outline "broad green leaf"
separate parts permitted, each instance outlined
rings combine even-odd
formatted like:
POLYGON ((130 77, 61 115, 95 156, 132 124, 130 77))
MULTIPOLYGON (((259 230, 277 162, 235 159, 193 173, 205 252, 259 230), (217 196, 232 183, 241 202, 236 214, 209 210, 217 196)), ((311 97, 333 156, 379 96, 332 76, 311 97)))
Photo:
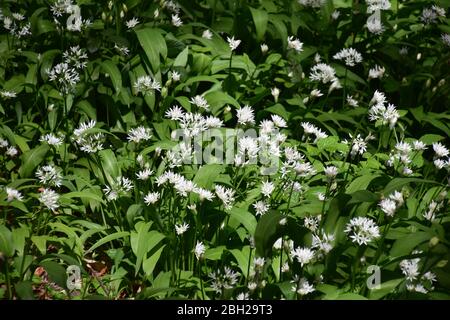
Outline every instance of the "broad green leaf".
POLYGON ((422 179, 418 178, 395 178, 388 183, 384 189, 383 194, 386 196, 397 190, 401 189, 404 185, 415 182, 416 183, 436 184, 440 184, 439 183, 435 181, 422 179))
POLYGON ((264 214, 260 219, 257 224, 254 236, 256 251, 259 256, 265 257, 269 255, 272 249, 274 243, 280 235, 279 234, 282 227, 279 223, 283 216, 280 212, 272 210, 268 213, 264 214))
POLYGON ((33 176, 33 172, 36 167, 44 160, 46 155, 49 150, 48 144, 42 144, 37 147, 30 150, 22 155, 21 158, 22 165, 19 169, 19 175, 23 178, 29 177, 33 176))
POLYGON ((65 289, 67 288, 67 276, 66 269, 63 265, 53 261, 47 260, 39 263, 39 265, 43 267, 48 274, 50 280, 54 282, 61 287, 65 289))
POLYGON ((174 62, 173 66, 176 67, 185 67, 187 63, 188 59, 189 48, 187 46, 183 51, 179 53, 174 62))
MULTIPOLYGON (((255 216, 246 209, 245 208, 233 207, 230 211, 230 216, 245 227, 251 235, 253 235, 255 231, 257 223, 255 216)), ((231 220, 230 223, 231 225, 231 220)))
POLYGON ((362 190, 366 190, 370 183, 376 178, 380 176, 381 175, 375 174, 369 174, 358 177, 351 182, 346 189, 346 194, 351 194, 357 191, 362 190))
POLYGON ((218 164, 208 164, 201 167, 200 167, 195 176, 193 181, 199 186, 207 189, 211 189, 215 180, 221 173, 223 169, 223 166, 218 164))
POLYGON ((122 238, 128 237, 129 236, 129 232, 125 231, 121 231, 109 235, 97 241, 86 253, 92 252, 92 251, 106 243, 108 243, 108 242, 122 238))
POLYGON ((120 92, 122 85, 122 78, 120 70, 114 62, 110 60, 106 60, 101 63, 101 65, 105 73, 105 77, 107 74, 110 78, 117 94, 120 92))
POLYGON ((166 245, 163 245, 149 258, 144 261, 143 264, 143 270, 147 276, 151 276, 155 267, 157 263, 160 258, 162 252, 166 245))
POLYGON ((131 232, 130 239, 131 246, 132 250, 136 257, 135 270, 135 275, 137 275, 139 271, 143 261, 146 257, 146 254, 162 240, 165 236, 158 232, 153 230, 149 232, 149 229, 151 225, 151 222, 147 223, 142 222, 138 222, 135 227, 136 231, 131 232))
POLYGON ((396 240, 393 245, 390 251, 389 255, 393 257, 405 256, 410 254, 414 249, 415 247, 424 242, 429 240, 433 236, 429 233, 425 232, 415 232, 404 237, 396 240))
POLYGON ((250 7, 249 8, 250 10, 252 15, 256 30, 257 41, 261 41, 262 40, 266 31, 268 22, 268 15, 266 11, 261 9, 257 9, 250 7))
POLYGON ((102 150, 98 153, 100 157, 101 161, 102 168, 106 175, 107 175, 112 178, 115 178, 121 175, 121 171, 114 153, 111 149, 104 149, 106 150, 102 150))
POLYGON ((205 259, 210 260, 220 260, 224 251, 227 248, 224 246, 218 246, 220 247, 210 248, 209 248, 206 250, 204 255, 205 259))
POLYGON ((241 250, 237 249, 234 249, 230 250, 230 251, 236 260, 241 271, 245 278, 249 275, 248 274, 249 261, 251 264, 251 250, 249 246, 243 246, 241 250))
POLYGON ((160 60, 160 55, 164 60, 167 56, 167 47, 166 42, 164 38, 161 33, 161 30, 147 27, 146 28, 135 30, 138 39, 140 44, 148 58, 150 62, 153 72, 156 73, 160 68, 161 61, 160 60))
POLYGON ((77 191, 66 193, 62 195, 61 194, 61 198, 65 198, 70 199, 75 198, 79 198, 97 201, 103 203, 104 201, 101 197, 91 191, 87 190, 82 190, 84 191, 77 191))
POLYGON ((10 230, 5 226, 4 225, 0 225, 0 252, 4 253, 6 257, 12 257, 14 253, 13 245, 12 241, 12 234, 10 230))
POLYGON ((15 284, 15 288, 16 292, 20 299, 25 300, 34 300, 34 296, 33 291, 32 282, 28 280, 29 281, 21 281, 15 284))
POLYGON ((369 295, 369 299, 374 300, 378 300, 382 298, 388 294, 394 291, 395 288, 403 281, 404 281, 404 277, 399 279, 395 279, 391 280, 381 283, 379 288, 375 288, 370 290, 369 295))

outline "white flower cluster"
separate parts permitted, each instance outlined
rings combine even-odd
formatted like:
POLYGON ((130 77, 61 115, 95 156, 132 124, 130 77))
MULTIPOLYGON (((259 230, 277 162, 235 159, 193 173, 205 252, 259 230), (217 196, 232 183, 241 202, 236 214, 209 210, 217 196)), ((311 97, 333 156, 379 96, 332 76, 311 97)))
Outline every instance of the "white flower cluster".
POLYGON ((111 185, 112 186, 106 185, 103 190, 105 194, 106 198, 108 201, 112 201, 117 199, 121 196, 129 195, 127 194, 133 189, 133 185, 131 180, 125 177, 121 176, 120 176, 115 179, 111 185))
POLYGON ((450 155, 449 149, 439 142, 435 142, 432 146, 435 154, 434 157, 434 164, 437 169, 440 169, 445 168, 450 171, 450 160, 449 153, 450 155))
POLYGON ((366 245, 371 242, 380 237, 379 229, 375 222, 369 218, 365 217, 355 217, 350 220, 345 229, 344 232, 348 234, 350 239, 354 242, 360 245, 366 245))
POLYGON ((423 23, 428 24, 437 23, 439 18, 444 18, 446 17, 446 13, 444 8, 434 5, 432 7, 423 9, 420 19, 423 23))
POLYGON ((308 141, 310 136, 313 135, 314 137, 313 143, 317 143, 318 140, 323 139, 328 137, 328 135, 323 131, 319 128, 312 124, 308 122, 301 122, 301 125, 304 131, 303 139, 304 141, 308 141))
POLYGON ((62 177, 61 170, 58 168, 52 165, 47 165, 39 168, 36 172, 36 177, 39 179, 40 183, 41 183, 47 186, 53 186, 60 187, 62 183, 62 177))
POLYGON ((308 7, 316 8, 320 8, 325 5, 326 1, 327 0, 298 0, 298 3, 301 5, 308 7))
POLYGON ((354 66, 357 64, 362 62, 362 56, 358 51, 353 48, 344 48, 339 52, 334 55, 333 58, 337 60, 344 60, 346 65, 349 66, 354 66))
POLYGON ((393 129, 400 115, 395 106, 389 103, 387 107, 385 106, 386 102, 385 94, 377 90, 376 90, 369 104, 370 105, 369 114, 369 121, 380 121, 384 125, 389 124, 390 129, 393 129))
POLYGON ((211 191, 198 187, 194 182, 187 179, 181 175, 177 173, 170 171, 166 171, 158 177, 157 177, 155 181, 158 187, 167 184, 171 184, 178 194, 184 197, 188 197, 189 193, 197 194, 201 201, 205 200, 212 201, 214 195, 211 191))
POLYGON ((393 217, 395 213, 404 203, 403 195, 400 191, 395 191, 395 192, 389 195, 388 198, 385 198, 380 201, 379 205, 382 211, 389 217, 393 217))
POLYGON ((390 1, 388 0, 366 0, 367 6, 367 13, 372 13, 379 10, 389 10, 391 7, 390 1))
POLYGON ((81 123, 79 127, 74 130, 74 134, 73 139, 78 146, 79 146, 81 150, 87 153, 95 153, 103 149, 103 145, 104 135, 103 133, 93 133, 92 131, 96 125, 96 121, 92 120, 88 122, 81 123))
POLYGON ((234 288, 238 282, 240 275, 240 273, 233 271, 230 267, 225 266, 224 271, 217 270, 217 272, 210 272, 208 276, 211 280, 211 288, 218 294, 222 294, 223 290, 230 289, 234 288))
MULTIPOLYGON (((408 291, 417 292, 425 294, 429 292, 434 290, 433 282, 436 282, 436 276, 433 272, 429 271, 420 276, 420 266, 421 258, 414 258, 412 259, 405 259, 400 262, 400 268, 406 279, 406 287, 408 291)), ((411 254, 418 254, 423 253, 419 251, 415 251, 411 254)))
POLYGON ((146 75, 144 76, 140 76, 133 85, 137 93, 142 93, 144 96, 147 95, 153 94, 155 90, 160 92, 161 88, 161 84, 157 81, 153 79, 150 76, 146 75))
POLYGON ((14 146, 10 146, 8 141, 0 137, 0 148, 5 149, 6 149, 5 154, 10 157, 13 158, 19 153, 18 149, 14 146))

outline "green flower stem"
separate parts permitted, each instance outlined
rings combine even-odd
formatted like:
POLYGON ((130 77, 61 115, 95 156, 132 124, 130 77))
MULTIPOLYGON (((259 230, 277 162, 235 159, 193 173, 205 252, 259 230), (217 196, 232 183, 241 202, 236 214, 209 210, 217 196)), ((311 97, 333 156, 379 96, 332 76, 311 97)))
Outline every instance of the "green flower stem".
POLYGON ((360 271, 359 269, 361 261, 361 257, 362 257, 366 249, 366 246, 364 245, 360 245, 362 246, 359 246, 352 265, 351 278, 351 287, 352 291, 354 291, 356 287, 356 276, 359 272, 360 271))

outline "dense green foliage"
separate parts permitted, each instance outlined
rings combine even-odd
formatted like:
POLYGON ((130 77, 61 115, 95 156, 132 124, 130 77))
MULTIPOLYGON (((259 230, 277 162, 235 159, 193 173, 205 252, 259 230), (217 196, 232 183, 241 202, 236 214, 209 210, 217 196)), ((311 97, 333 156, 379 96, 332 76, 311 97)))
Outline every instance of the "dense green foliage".
POLYGON ((450 237, 449 182, 450 28, 449 1, 351 0, 183 0, 177 1, 113 0, 2 0, 0 8, 0 299, 151 299, 174 298, 199 299, 450 299, 450 237), (70 266, 81 271, 79 281, 66 269, 70 266), (209 152, 223 149, 229 158, 209 152))

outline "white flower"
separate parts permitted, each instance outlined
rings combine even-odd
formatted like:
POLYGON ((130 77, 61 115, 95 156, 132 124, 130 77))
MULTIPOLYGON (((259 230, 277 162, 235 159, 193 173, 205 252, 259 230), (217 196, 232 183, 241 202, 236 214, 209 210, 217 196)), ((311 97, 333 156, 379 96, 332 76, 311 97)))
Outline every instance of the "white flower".
POLYGON ((444 44, 450 47, 450 34, 444 33, 446 34, 442 34, 441 37, 442 40, 444 44))
POLYGON ((320 129, 308 122, 301 122, 301 126, 303 127, 304 131, 304 135, 305 137, 312 134, 313 135, 315 135, 315 138, 314 143, 318 142, 317 141, 317 140, 326 138, 328 135, 320 129))
POLYGON ((386 98, 383 93, 376 90, 369 104, 371 106, 369 110, 369 121, 376 121, 380 120, 384 125, 389 124, 390 129, 393 129, 400 115, 395 106, 391 104, 388 104, 387 109, 385 105, 386 98))
POLYGON ((132 181, 125 177, 119 176, 112 184, 111 186, 106 186, 103 190, 105 194, 108 201, 116 200, 119 196, 123 195, 127 195, 127 193, 133 189, 133 186, 132 181))
POLYGON ((257 201, 257 202, 253 204, 253 206, 256 212, 256 215, 260 215, 261 216, 267 213, 270 207, 269 206, 266 202, 262 201, 257 201))
POLYGON ((335 239, 334 235, 330 234, 326 234, 324 233, 322 237, 322 240, 318 235, 314 234, 313 235, 311 248, 316 248, 325 254, 329 253, 332 250, 333 246, 333 242, 335 239))
POLYGON ((11 157, 15 157, 18 153, 18 152, 17 148, 13 146, 9 146, 6 151, 5 154, 11 157))
POLYGON ((384 199, 379 203, 379 207, 380 205, 382 211, 388 216, 390 217, 394 216, 395 212, 397 208, 397 204, 394 200, 388 199, 384 199))
POLYGON ((303 51, 303 44, 299 39, 292 37, 294 36, 289 36, 287 40, 288 42, 288 48, 294 49, 297 53, 299 53, 303 51))
POLYGON ((62 180, 61 170, 52 165, 45 165, 47 166, 40 167, 36 172, 36 176, 42 184, 51 186, 55 186, 57 187, 61 186, 62 180))
POLYGON ((139 126, 139 127, 131 129, 128 133, 128 141, 138 143, 142 141, 146 141, 151 139, 152 135, 151 134, 152 130, 150 128, 146 128, 142 126, 139 126))
POLYGON ((379 229, 374 221, 366 217, 355 217, 350 220, 345 229, 344 232, 347 233, 352 241, 358 243, 359 245, 366 244, 372 241, 380 236, 379 229))
POLYGON ((346 65, 349 66, 354 66, 359 63, 361 63, 363 59, 362 58, 361 54, 354 49, 352 48, 345 48, 333 56, 334 59, 339 60, 344 60, 346 65))
POLYGON ((194 253, 197 259, 198 260, 202 259, 204 255, 206 249, 203 243, 198 241, 197 242, 194 251, 194 253))
POLYGON ((203 31, 202 36, 204 38, 209 40, 212 39, 213 34, 212 33, 209 29, 207 29, 203 31))
POLYGON ((200 95, 196 95, 195 97, 191 98, 190 102, 198 107, 208 111, 209 109, 209 105, 207 101, 204 97, 200 95))
POLYGON ((332 179, 333 179, 337 176, 338 172, 338 168, 334 166, 327 166, 329 167, 325 167, 324 172, 327 178, 331 180, 332 179))
POLYGON ((129 55, 130 51, 126 46, 120 46, 116 44, 114 45, 114 49, 115 49, 121 54, 126 56, 129 55))
POLYGON ((262 183, 261 192, 264 196, 270 198, 271 195, 275 188, 275 187, 274 183, 267 181, 263 181, 262 183))
POLYGON ((227 37, 227 39, 229 46, 231 50, 232 51, 236 50, 239 45, 240 45, 241 41, 241 40, 234 39, 234 35, 232 38, 227 37))
POLYGON ((181 224, 176 224, 175 226, 175 230, 177 235, 181 235, 186 232, 189 228, 189 224, 188 224, 184 222, 181 224))
POLYGON ((39 197, 39 201, 50 210, 55 211, 59 206, 59 202, 58 204, 59 198, 61 196, 54 191, 50 189, 45 188, 41 193, 39 197))
POLYGON ((436 156, 437 157, 439 158, 448 156, 449 155, 449 151, 444 145, 439 142, 436 142, 435 144, 434 142, 432 146, 436 156))
POLYGON ((146 75, 144 76, 140 76, 133 85, 136 90, 137 93, 142 93, 145 95, 149 94, 153 94, 155 90, 160 91, 161 89, 161 84, 157 81, 153 79, 150 76, 146 75))
POLYGON ((447 164, 447 162, 441 159, 435 159, 433 162, 436 168, 440 169, 444 168, 447 164))
POLYGON ((63 92, 67 94, 73 89, 80 80, 79 74, 76 69, 69 66, 69 64, 64 62, 65 63, 60 63, 56 65, 50 70, 48 71, 49 81, 56 82, 63 92))
POLYGON ((375 65, 375 67, 370 69, 369 72, 369 79, 382 78, 385 72, 385 68, 377 65, 375 65))
POLYGON ((381 21, 380 12, 378 11, 376 11, 367 19, 366 26, 369 32, 374 33, 372 34, 378 35, 382 34, 385 30, 385 29, 381 21))
POLYGON ((171 74, 171 78, 174 82, 178 82, 179 81, 181 77, 180 73, 179 73, 176 71, 172 71, 171 74))
POLYGON ((17 93, 15 91, 9 90, 0 90, 0 96, 1 96, 6 99, 14 98, 17 97, 17 93))
POLYGON ((309 76, 312 81, 316 81, 321 82, 324 84, 331 82, 337 81, 336 74, 334 68, 324 63, 320 63, 315 65, 311 68, 310 76, 309 76))
POLYGON ((262 54, 268 53, 267 52, 269 48, 267 44, 264 43, 260 45, 261 50, 262 54))
POLYGON ((205 125, 209 128, 219 128, 223 126, 223 121, 216 117, 210 116, 209 116, 205 118, 205 125))
POLYGON ((305 217, 304 221, 304 225, 305 227, 313 232, 314 232, 318 229, 321 218, 320 214, 319 216, 309 216, 305 217))
POLYGON ((147 169, 140 170, 140 171, 136 173, 137 179, 145 181, 146 180, 154 173, 154 171, 147 168, 147 169))
POLYGON ((144 197, 144 201, 147 205, 151 205, 154 204, 158 201, 160 197, 160 193, 158 192, 150 192, 144 197))
POLYGON ((138 19, 135 17, 131 18, 133 19, 127 21, 126 24, 127 28, 130 29, 134 28, 134 27, 140 23, 138 19))
POLYGON ((298 0, 298 3, 302 5, 307 6, 314 8, 319 8, 323 6, 326 2, 326 0, 298 0))
POLYGON ((419 140, 413 142, 413 149, 417 151, 426 150, 427 148, 425 143, 419 140))
POLYGON ((277 115, 271 115, 271 118, 274 124, 279 128, 283 128, 287 127, 287 124, 285 120, 281 117, 277 115))
POLYGON ((317 192, 316 195, 319 201, 325 201, 326 199, 326 198, 325 194, 321 192, 317 192))
POLYGON ((401 207, 404 203, 403 194, 401 192, 397 191, 395 191, 395 192, 389 195, 389 199, 390 199, 396 202, 397 206, 397 207, 401 207))
POLYGON ((416 279, 419 275, 419 263, 420 259, 418 258, 414 258, 416 259, 406 259, 401 261, 400 263, 400 267, 407 280, 411 281, 416 280, 416 279))
POLYGON ((390 1, 388 0, 366 0, 368 6, 367 9, 367 13, 371 13, 380 10, 389 10, 391 7, 390 1))
POLYGON ((236 110, 238 121, 238 123, 243 125, 250 124, 255 124, 254 111, 251 106, 245 105, 245 106, 241 108, 236 110))
POLYGON ((247 300, 251 299, 249 297, 249 293, 245 292, 247 293, 242 292, 240 293, 236 296, 236 300, 247 300))
POLYGON ((253 261, 255 268, 261 270, 264 266, 265 262, 265 258, 263 257, 255 257, 253 261))
POLYGON ((340 11, 336 10, 333 11, 331 16, 333 20, 337 20, 338 19, 340 15, 340 11))
POLYGON ((353 96, 349 95, 347 95, 347 104, 348 102, 349 106, 354 107, 358 107, 358 101, 353 98, 353 96))
POLYGON ((20 191, 17 190, 12 188, 6 187, 5 190, 7 194, 7 201, 10 202, 15 199, 19 201, 23 201, 23 197, 20 191))
POLYGON ((226 210, 230 210, 232 207, 235 200, 234 197, 235 191, 229 188, 226 188, 220 185, 215 185, 215 190, 216 194, 220 200, 222 200, 224 206, 226 210))
MULTIPOLYGON (((292 291, 297 293, 302 296, 306 295, 315 291, 315 290, 312 284, 309 284, 309 283, 306 278, 301 278, 298 282, 297 286, 293 286, 292 289, 292 291)), ((298 281, 293 281, 296 282, 298 281)))
POLYGON ((211 191, 201 188, 196 188, 195 187, 194 192, 197 193, 201 201, 205 200, 212 201, 214 197, 214 195, 211 191))
POLYGON ((71 47, 63 53, 64 62, 72 66, 77 69, 84 69, 87 65, 88 57, 85 50, 85 49, 80 48, 77 44, 77 46, 73 46, 71 47))
POLYGON ((57 147, 61 145, 64 141, 64 137, 63 135, 57 136, 51 133, 50 134, 46 134, 40 137, 40 141, 43 142, 45 142, 50 145, 57 147))
POLYGON ((275 87, 271 89, 271 93, 274 98, 275 102, 279 101, 278 100, 279 94, 280 94, 280 90, 277 88, 275 87))
POLYGON ((175 14, 171 16, 171 21, 174 26, 179 27, 182 25, 183 25, 183 23, 179 16, 177 15, 179 14, 175 14))
POLYGON ((180 106, 175 105, 170 109, 166 111, 165 116, 170 119, 173 120, 180 120, 184 118, 185 113, 182 108, 178 107, 180 106))
POLYGON ((314 257, 314 251, 308 248, 305 248, 297 247, 295 250, 291 251, 291 255, 292 259, 296 258, 299 263, 300 263, 302 267, 310 262, 311 262, 314 257))

